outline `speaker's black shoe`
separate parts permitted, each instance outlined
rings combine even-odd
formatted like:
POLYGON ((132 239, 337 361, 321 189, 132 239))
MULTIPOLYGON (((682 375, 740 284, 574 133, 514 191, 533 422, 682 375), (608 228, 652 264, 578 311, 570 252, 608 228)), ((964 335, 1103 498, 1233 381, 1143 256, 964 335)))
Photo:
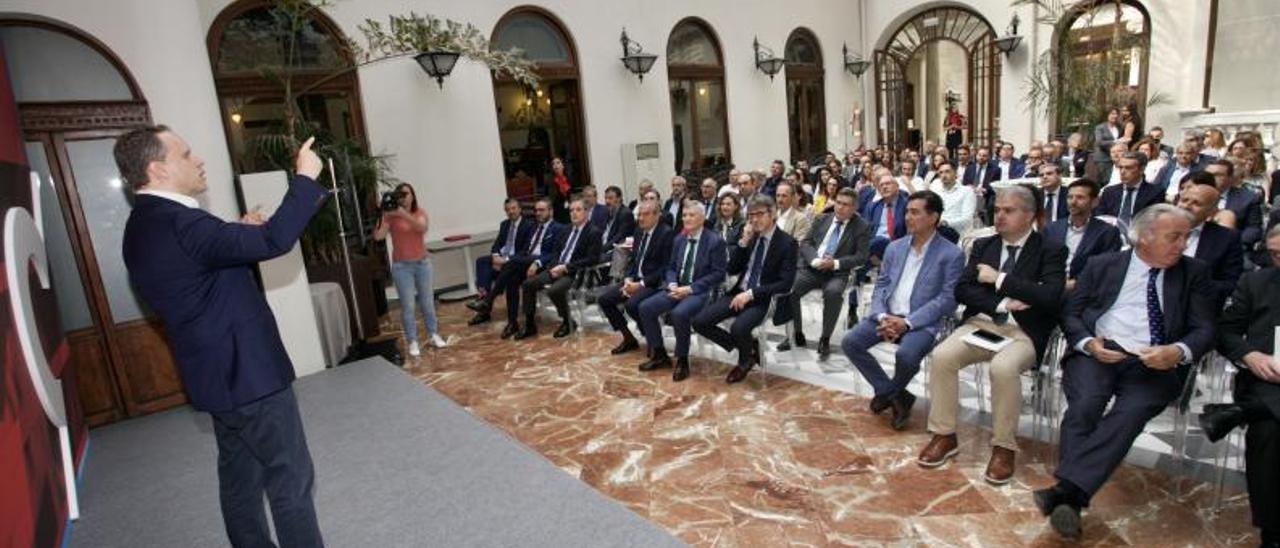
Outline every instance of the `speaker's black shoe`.
POLYGON ((1233 430, 1246 422, 1244 409, 1238 405, 1232 404, 1205 404, 1203 413, 1198 418, 1199 423, 1209 441, 1216 442, 1224 438, 1233 430))
POLYGON ((612 355, 619 355, 639 348, 639 344, 637 340, 629 336, 625 336, 621 343, 610 351, 612 355))
POLYGON ((507 323, 502 332, 501 337, 503 339, 508 339, 520 332, 520 327, 518 323, 512 322, 511 323, 507 323))
POLYGON ((682 358, 677 360, 672 377, 673 381, 678 382, 682 381, 688 378, 690 373, 690 366, 687 358, 682 358))
POLYGON ((728 384, 732 384, 740 382, 746 378, 752 367, 750 364, 745 365, 739 364, 730 371, 726 377, 726 381, 728 384))
POLYGON ((569 321, 562 322, 553 335, 556 338, 563 338, 571 334, 576 328, 576 323, 571 320, 569 321))
POLYGON ((663 353, 661 354, 657 354, 653 357, 639 366, 639 371, 650 371, 662 368, 671 367, 672 363, 670 357, 663 353))

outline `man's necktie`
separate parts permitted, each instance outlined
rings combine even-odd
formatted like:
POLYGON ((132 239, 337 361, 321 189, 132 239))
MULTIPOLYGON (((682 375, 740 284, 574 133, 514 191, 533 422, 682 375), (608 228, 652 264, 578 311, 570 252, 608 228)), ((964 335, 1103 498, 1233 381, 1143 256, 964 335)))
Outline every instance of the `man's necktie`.
POLYGON ((1001 273, 1009 274, 1013 272, 1017 257, 1017 253, 1021 246, 1007 245, 1006 248, 1008 256, 1002 264, 1000 270, 1001 273))
POLYGON ((529 249, 529 253, 532 254, 539 250, 539 248, 545 226, 545 224, 540 224, 536 230, 534 236, 530 242, 529 249))
POLYGON ((1118 214, 1118 220, 1128 223, 1132 216, 1133 198, 1136 188, 1126 187, 1124 190, 1124 194, 1118 214))
POLYGON ((616 217, 616 213, 614 216, 611 216, 609 221, 606 225, 605 229, 602 236, 602 244, 606 245, 609 243, 611 231, 613 225, 616 217))
POLYGON ((1048 194, 1046 198, 1046 210, 1047 216, 1050 221, 1056 221, 1056 208, 1054 203, 1054 199, 1057 195, 1056 191, 1048 194))
POLYGON ((1153 268, 1149 271, 1149 275, 1147 287, 1147 308, 1150 330, 1150 339, 1152 347, 1165 344, 1165 335, 1164 318, 1160 304, 1157 283, 1160 269, 1153 268))
POLYGON ((750 274, 747 281, 747 289, 749 290, 758 287, 762 268, 763 270, 763 261, 767 244, 767 238, 762 236, 757 239, 753 254, 750 274))
POLYGON ((894 208, 892 204, 886 202, 884 206, 886 209, 886 233, 890 239, 893 239, 895 226, 894 221, 894 208))
POLYGON ((636 269, 637 275, 643 275, 642 270, 643 262, 647 248, 647 245, 649 241, 650 233, 646 232, 642 238, 636 257, 637 263, 637 267, 636 269))
POLYGON ((565 247, 561 254, 559 262, 563 264, 568 262, 573 253, 579 234, 580 228, 575 228, 567 242, 565 247))
POLYGON ((698 239, 688 239, 686 246, 686 252, 684 261, 680 273, 678 286, 686 286, 691 283, 692 273, 696 256, 698 239))
POLYGON ((823 255, 825 257, 833 257, 840 239, 843 225, 843 221, 836 221, 834 230, 829 237, 827 244, 824 246, 823 255))
POLYGON ((518 222, 513 221, 508 224, 508 231, 506 241, 500 251, 503 256, 511 256, 514 252, 516 236, 518 232, 518 222))

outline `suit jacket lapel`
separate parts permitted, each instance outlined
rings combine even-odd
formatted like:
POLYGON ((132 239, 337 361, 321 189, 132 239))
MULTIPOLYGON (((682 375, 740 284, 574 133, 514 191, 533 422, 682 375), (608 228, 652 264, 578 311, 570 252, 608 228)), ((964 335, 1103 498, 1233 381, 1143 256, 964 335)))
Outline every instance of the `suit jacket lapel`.
POLYGON ((1165 270, 1163 283, 1164 289, 1162 314, 1165 319, 1164 324, 1166 342, 1170 342, 1173 333, 1181 331, 1183 281, 1185 274, 1185 263, 1187 259, 1185 257, 1172 267, 1165 270))
MULTIPOLYGON (((1028 236, 1022 247, 1019 251, 1015 261, 1013 272, 1021 274, 1023 270, 1031 266, 1028 257, 1035 255, 1038 256, 1040 249, 1040 241, 1041 237, 1038 233, 1033 231, 1028 236)), ((1030 278, 1028 275, 1023 277, 1030 278)))
POLYGON ((1104 223, 1104 221, 1100 221, 1091 217, 1089 221, 1086 225, 1085 230, 1077 247, 1075 254, 1077 258, 1087 256, 1089 251, 1100 235, 1102 228, 1094 223, 1104 223))
POLYGON ((1115 302, 1123 285, 1125 276, 1130 263, 1133 258, 1133 253, 1131 252, 1126 254, 1120 262, 1122 268, 1119 269, 1118 277, 1112 272, 1112 276, 1119 279, 1104 280, 1103 297, 1100 308, 1100 310, 1108 310, 1115 302))

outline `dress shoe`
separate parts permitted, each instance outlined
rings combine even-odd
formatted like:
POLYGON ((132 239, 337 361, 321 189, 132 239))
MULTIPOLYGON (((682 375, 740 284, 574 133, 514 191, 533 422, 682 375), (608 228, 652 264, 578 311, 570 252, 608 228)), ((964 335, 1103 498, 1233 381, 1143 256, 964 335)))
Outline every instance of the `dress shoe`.
POLYGON ((790 351, 792 348, 792 344, 790 340, 785 340, 780 343, 776 346, 777 351, 782 352, 790 351))
POLYGON ((488 301, 482 298, 479 298, 466 303, 466 307, 474 311, 488 314, 487 313, 491 310, 491 306, 488 301))
POLYGON ((1056 506, 1063 503, 1063 496, 1055 486, 1050 487, 1033 491, 1033 497, 1034 501, 1041 514, 1046 517, 1050 516, 1056 506))
POLYGON ((611 355, 619 355, 639 348, 639 344, 637 340, 627 335, 620 344, 615 347, 610 351, 611 355))
POLYGON ((529 322, 514 336, 514 340, 522 340, 533 337, 537 335, 537 330, 535 326, 532 322, 529 322))
POLYGON ((1203 413, 1197 419, 1208 440, 1215 443, 1227 436, 1232 430, 1245 423, 1245 412, 1241 406, 1233 404, 1205 404, 1203 413))
POLYGON ((520 332, 520 326, 516 323, 512 322, 506 324, 501 334, 501 339, 506 339, 510 338, 520 332))
POLYGON ((876 395, 872 398, 869 405, 870 411, 874 414, 878 415, 891 407, 893 400, 892 398, 893 394, 876 395))
POLYGON ((795 345, 801 348, 806 347, 807 341, 802 331, 797 330, 794 335, 795 345))
POLYGON ((563 338, 571 334, 576 328, 576 322, 570 321, 563 321, 553 334, 554 338, 563 338))
POLYGON ((846 329, 852 329, 856 325, 858 321, 856 305, 851 303, 848 307, 848 310, 846 322, 846 329))
POLYGON ((662 368, 671 367, 672 363, 670 357, 663 353, 661 354, 657 354, 653 357, 639 366, 639 371, 650 371, 662 368))
POLYGON ((674 382, 679 382, 688 378, 690 373, 690 366, 687 358, 681 358, 677 360, 673 373, 672 378, 674 382))
POLYGON ((910 418, 911 409, 916 401, 916 397, 905 389, 901 389, 891 403, 893 412, 891 423, 892 427, 896 430, 904 430, 910 418))
POLYGON ((922 451, 917 459, 918 465, 923 468, 936 468, 943 465, 950 459, 958 454, 958 441, 955 434, 945 435, 937 435, 935 434, 929 443, 922 451))
POLYGON ((485 312, 479 312, 468 321, 468 326, 473 326, 482 324, 490 321, 491 319, 489 313, 485 312))
POLYGON ((1078 540, 1082 535, 1080 509, 1070 504, 1059 504, 1052 511, 1049 517, 1051 526, 1058 534, 1066 539, 1073 540, 1078 540))
POLYGON ((1016 456, 1016 452, 1005 447, 993 447, 990 459, 983 478, 989 483, 995 485, 1003 485, 1008 483, 1011 479, 1014 473, 1016 456))
POLYGON ((821 361, 826 361, 830 356, 831 351, 829 339, 824 338, 820 338, 817 346, 818 359, 821 361))
POLYGON ((726 381, 728 384, 732 384, 740 382, 746 378, 752 367, 750 364, 739 364, 730 371, 726 377, 726 381))

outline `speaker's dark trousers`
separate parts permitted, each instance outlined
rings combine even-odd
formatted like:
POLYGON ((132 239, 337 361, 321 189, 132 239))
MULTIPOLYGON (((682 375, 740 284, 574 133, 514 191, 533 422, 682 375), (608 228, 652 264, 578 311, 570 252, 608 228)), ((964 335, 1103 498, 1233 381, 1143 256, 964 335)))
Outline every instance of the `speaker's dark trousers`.
POLYGON ((622 311, 623 307, 629 316, 640 324, 639 307, 643 301, 659 291, 659 289, 642 287, 630 297, 626 297, 621 293, 621 284, 612 284, 601 289, 597 297, 597 303, 613 329, 619 332, 629 332, 627 321, 622 311))
POLYGON ((1086 355, 1075 353, 1063 362, 1063 388, 1068 404, 1062 423, 1057 478, 1070 482, 1091 497, 1098 491, 1123 459, 1149 420, 1160 414, 1180 393, 1185 372, 1183 368, 1161 371, 1148 368, 1134 357, 1115 364, 1104 364, 1086 355), (1115 401, 1110 410, 1103 413, 1113 397, 1115 401))
POLYGON ((738 365, 745 365, 750 359, 752 346, 756 343, 750 332, 764 321, 768 306, 768 300, 755 300, 739 311, 732 310, 730 306, 733 296, 724 296, 712 303, 695 316, 693 320, 693 330, 728 351, 738 350, 738 365), (730 317, 734 318, 729 331, 724 330, 719 324, 730 317))
POLYGON ((821 339, 829 339, 834 331, 840 311, 843 307, 844 292, 847 286, 848 276, 846 272, 828 271, 820 271, 807 267, 799 269, 792 290, 791 303, 795 333, 802 333, 801 298, 811 290, 822 288, 823 313, 821 339))
POLYGON ((573 276, 567 273, 557 278, 552 278, 549 270, 545 270, 525 280, 522 285, 522 307, 527 320, 532 319, 536 311, 538 291, 545 289, 548 297, 553 303, 560 318, 566 322, 570 321, 568 298, 568 292, 573 283, 573 276))
POLYGON ((221 508, 227 533, 232 547, 272 546, 262 499, 265 491, 280 547, 317 547, 323 545, 312 497, 314 471, 297 405, 292 388, 285 389, 229 411, 211 413, 218 447, 218 470, 221 508))

